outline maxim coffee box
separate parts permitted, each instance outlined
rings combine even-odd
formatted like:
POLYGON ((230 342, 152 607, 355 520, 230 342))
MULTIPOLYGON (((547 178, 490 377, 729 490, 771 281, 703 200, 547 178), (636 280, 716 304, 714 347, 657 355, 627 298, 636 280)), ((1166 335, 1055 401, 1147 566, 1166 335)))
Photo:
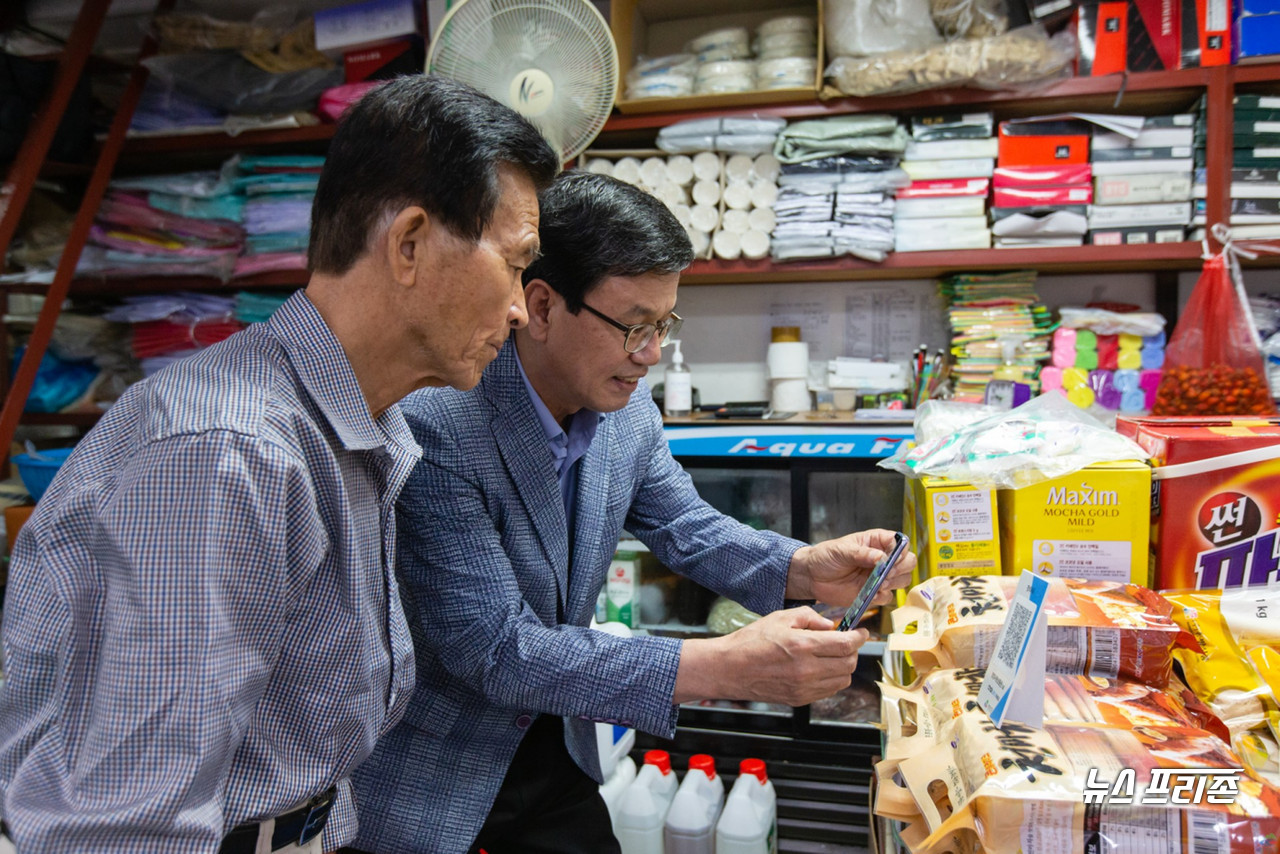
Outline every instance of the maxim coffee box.
POLYGON ((1002 559, 1005 575, 1017 575, 1026 569, 1045 576, 1149 585, 1148 535, 1151 468, 1143 461, 1097 463, 1078 471, 1020 488, 998 490, 998 502, 1002 559))
POLYGON ((1280 520, 1280 418, 1238 417, 1119 417, 1116 430, 1133 439, 1151 455, 1154 468, 1151 511, 1155 588, 1182 589, 1280 588, 1280 544, 1276 543, 1280 520))

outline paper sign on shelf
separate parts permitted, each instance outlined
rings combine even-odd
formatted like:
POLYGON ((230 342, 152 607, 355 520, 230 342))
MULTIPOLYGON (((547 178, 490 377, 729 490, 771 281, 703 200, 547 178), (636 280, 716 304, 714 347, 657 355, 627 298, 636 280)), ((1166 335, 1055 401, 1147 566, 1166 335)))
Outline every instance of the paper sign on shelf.
POLYGON ((1047 639, 1047 615, 1043 609, 1050 586, 1049 580, 1024 570, 1022 574, 978 695, 978 703, 999 728, 1006 719, 1038 728, 1043 724, 1045 667, 1047 639))

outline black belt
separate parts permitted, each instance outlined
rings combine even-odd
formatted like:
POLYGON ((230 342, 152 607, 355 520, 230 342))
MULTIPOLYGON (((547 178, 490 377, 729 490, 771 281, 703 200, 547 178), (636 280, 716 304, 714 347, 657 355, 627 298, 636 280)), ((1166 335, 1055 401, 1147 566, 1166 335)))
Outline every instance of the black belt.
MULTIPOLYGON (((336 787, 332 787, 327 791, 315 797, 297 809, 276 818, 271 844, 273 851, 292 844, 303 845, 312 840, 322 832, 336 797, 336 787)), ((255 854, 259 831, 259 822, 253 822, 237 826, 226 835, 219 850, 219 854, 255 854)))

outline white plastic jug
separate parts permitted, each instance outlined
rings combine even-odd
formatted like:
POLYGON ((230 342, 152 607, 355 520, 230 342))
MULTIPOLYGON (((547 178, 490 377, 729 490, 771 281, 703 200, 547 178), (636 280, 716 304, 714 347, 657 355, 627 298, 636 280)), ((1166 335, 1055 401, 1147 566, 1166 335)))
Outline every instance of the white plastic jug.
POLYGON ((696 754, 689 758, 689 769, 677 792, 667 816, 664 831, 665 854, 714 854, 715 830, 725 798, 723 781, 715 772, 714 758, 705 754, 696 754))
POLYGON ((715 854, 777 854, 776 812, 776 794, 772 783, 768 778, 764 761, 748 757, 740 763, 740 774, 730 792, 717 826, 715 854))
POLYGON ((600 794, 606 805, 610 814, 612 826, 616 829, 618 820, 620 802, 623 794, 636 777, 637 771, 633 760, 629 757, 623 757, 616 765, 613 772, 599 788, 600 794))
POLYGON ((645 753, 644 762, 635 780, 624 792, 619 804, 615 832, 623 854, 664 854, 663 836, 665 820, 678 788, 677 776, 671 767, 669 753, 659 750, 651 750, 645 753))

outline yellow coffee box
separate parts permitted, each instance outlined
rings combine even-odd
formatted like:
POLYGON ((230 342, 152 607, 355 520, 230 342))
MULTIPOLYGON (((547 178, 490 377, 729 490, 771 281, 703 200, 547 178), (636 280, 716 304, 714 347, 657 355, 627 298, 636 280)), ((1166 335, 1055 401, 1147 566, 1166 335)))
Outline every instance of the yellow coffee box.
POLYGON ((1150 585, 1149 559, 1151 468, 1143 461, 1097 463, 1070 474, 1016 489, 998 490, 999 522, 1004 572, 1015 576, 1025 569, 1047 576, 1150 585))
POLYGON ((996 498, 994 489, 974 487, 971 483, 939 477, 926 476, 918 479, 909 479, 904 495, 906 530, 918 560, 918 582, 928 577, 942 575, 991 575, 1000 573, 1001 553, 996 518, 996 498))

